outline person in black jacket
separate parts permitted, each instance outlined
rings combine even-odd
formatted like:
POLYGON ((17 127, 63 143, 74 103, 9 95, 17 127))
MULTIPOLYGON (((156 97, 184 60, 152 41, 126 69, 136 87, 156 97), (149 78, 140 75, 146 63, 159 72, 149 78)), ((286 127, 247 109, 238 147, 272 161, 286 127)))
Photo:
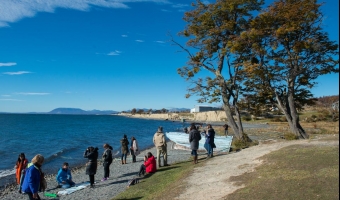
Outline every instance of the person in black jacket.
POLYGON ((213 157, 213 148, 215 148, 216 147, 214 142, 215 132, 211 125, 212 124, 208 124, 207 126, 207 130, 204 132, 206 140, 204 146, 206 148, 208 156, 206 157, 209 158, 213 157))
POLYGON ((126 135, 124 134, 123 138, 120 140, 121 146, 121 163, 123 164, 127 164, 126 161, 127 155, 129 152, 129 147, 128 149, 129 142, 126 135))
POLYGON ((102 156, 103 160, 104 173, 104 177, 103 177, 102 181, 107 181, 105 180, 109 179, 110 172, 109 168, 111 163, 112 163, 112 152, 113 148, 108 144, 107 143, 103 145, 103 147, 105 150, 102 156))
POLYGON ((97 166, 98 152, 98 148, 96 147, 97 148, 92 147, 88 147, 84 153, 84 158, 88 158, 88 161, 86 165, 86 174, 90 176, 89 177, 91 186, 92 189, 94 186, 94 175, 96 174, 97 166))

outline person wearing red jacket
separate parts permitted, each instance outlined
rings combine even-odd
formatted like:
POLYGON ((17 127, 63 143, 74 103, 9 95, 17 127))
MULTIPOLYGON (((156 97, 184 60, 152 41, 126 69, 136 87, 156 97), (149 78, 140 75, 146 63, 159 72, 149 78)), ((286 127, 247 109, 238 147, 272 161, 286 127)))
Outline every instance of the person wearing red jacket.
POLYGON ((157 171, 156 166, 156 162, 155 158, 152 154, 151 152, 148 152, 146 156, 144 158, 144 164, 141 165, 140 170, 138 175, 141 176, 141 175, 145 175, 145 173, 155 173, 157 171))

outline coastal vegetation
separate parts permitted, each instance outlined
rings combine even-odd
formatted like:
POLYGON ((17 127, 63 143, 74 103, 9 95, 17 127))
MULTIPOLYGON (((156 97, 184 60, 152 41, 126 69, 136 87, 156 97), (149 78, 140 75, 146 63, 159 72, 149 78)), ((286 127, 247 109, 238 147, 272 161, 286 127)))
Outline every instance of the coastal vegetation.
POLYGON ((322 5, 313 0, 277 0, 264 9, 261 9, 265 1, 251 0, 240 1, 236 0, 226 1, 219 0, 214 3, 205 4, 199 0, 193 4, 193 10, 185 13, 184 19, 187 23, 186 28, 179 34, 189 39, 185 46, 173 40, 172 41, 188 54, 189 59, 187 65, 178 69, 178 74, 187 80, 191 85, 186 96, 188 98, 194 94, 198 98, 198 103, 205 103, 222 102, 229 124, 233 130, 236 138, 248 142, 252 141, 244 132, 241 120, 249 120, 249 118, 241 118, 241 101, 242 97, 255 106, 266 105, 272 105, 280 110, 289 126, 289 132, 294 134, 296 138, 307 139, 309 135, 302 126, 298 113, 304 105, 311 105, 315 103, 311 89, 317 84, 316 79, 322 75, 339 72, 338 65, 338 43, 329 40, 327 33, 323 31, 321 24, 323 15, 320 9, 322 5))

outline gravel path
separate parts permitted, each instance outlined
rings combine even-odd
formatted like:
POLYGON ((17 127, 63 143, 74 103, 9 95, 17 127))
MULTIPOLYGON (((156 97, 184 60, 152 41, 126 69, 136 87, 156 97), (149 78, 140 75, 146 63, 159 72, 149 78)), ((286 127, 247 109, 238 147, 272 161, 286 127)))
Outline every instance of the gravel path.
MULTIPOLYGON (((106 181, 102 182, 101 181, 104 172, 103 167, 100 163, 98 166, 97 173, 95 176, 95 188, 88 187, 84 189, 80 190, 68 195, 59 196, 55 198, 44 197, 43 193, 39 193, 40 197, 43 199, 77 200, 87 200, 100 199, 102 200, 111 199, 127 188, 128 181, 137 176, 140 166, 143 162, 143 158, 146 153, 150 151, 156 157, 156 148, 151 148, 140 153, 137 157, 137 162, 132 164, 131 160, 131 156, 128 157, 127 162, 129 164, 122 165, 120 160, 114 160, 110 167, 110 179, 106 181)), ((175 163, 181 161, 185 161, 189 159, 190 155, 190 151, 172 149, 173 142, 169 141, 168 144, 168 163, 170 164, 175 163)), ((27 195, 21 194, 17 192, 16 188, 7 188, 6 191, 3 191, 0 199, 7 200, 15 200, 28 199, 27 195)), ((89 177, 85 173, 85 168, 83 167, 72 173, 73 179, 76 183, 86 182, 89 181, 89 177)), ((47 182, 48 186, 46 192, 56 193, 62 189, 60 188, 56 188, 57 184, 55 180, 55 175, 48 178, 47 182)), ((86 160, 84 157, 84 163, 86 160)))

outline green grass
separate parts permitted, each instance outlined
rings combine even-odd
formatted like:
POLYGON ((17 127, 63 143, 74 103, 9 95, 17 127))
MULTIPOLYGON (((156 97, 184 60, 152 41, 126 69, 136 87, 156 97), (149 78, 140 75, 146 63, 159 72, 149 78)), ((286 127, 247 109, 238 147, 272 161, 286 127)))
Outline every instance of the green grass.
POLYGON ((229 200, 238 199, 299 199, 339 199, 339 146, 312 146, 294 145, 263 156, 264 164, 260 166, 253 172, 244 174, 240 176, 231 178, 231 181, 236 181, 240 184, 245 184, 244 188, 240 189, 224 198, 229 200))
POLYGON ((187 160, 189 161, 177 163, 167 167, 162 167, 155 173, 151 175, 147 175, 143 178, 142 178, 138 184, 131 186, 126 190, 118 195, 112 200, 133 199, 168 199, 176 196, 176 195, 181 193, 181 188, 179 185, 183 182, 184 178, 188 176, 191 173, 194 166, 191 161, 187 160))

